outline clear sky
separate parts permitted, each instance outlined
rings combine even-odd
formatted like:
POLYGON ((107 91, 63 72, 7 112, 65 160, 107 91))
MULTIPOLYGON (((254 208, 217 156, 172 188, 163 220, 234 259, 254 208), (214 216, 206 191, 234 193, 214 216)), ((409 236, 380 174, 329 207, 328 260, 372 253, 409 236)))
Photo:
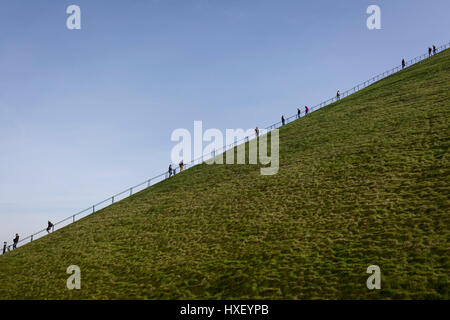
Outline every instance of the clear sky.
POLYGON ((10 241, 17 231, 22 237, 45 227, 48 219, 55 221, 75 213, 115 193, 166 170, 174 142, 169 141, 172 131, 180 127, 193 131, 193 120, 202 120, 204 128, 261 128, 279 120, 281 114, 292 115, 298 106, 316 104, 369 78, 425 51, 429 46, 450 42, 450 2, 446 0, 344 0, 277 1, 271 0, 236 1, 232 0, 108 0, 41 0, 37 1, 1 0, 0 5, 0 241, 10 241), (380 5, 382 30, 370 30, 366 27, 366 8, 373 4, 380 5), (68 30, 66 9, 71 3, 81 7, 81 30, 68 30))

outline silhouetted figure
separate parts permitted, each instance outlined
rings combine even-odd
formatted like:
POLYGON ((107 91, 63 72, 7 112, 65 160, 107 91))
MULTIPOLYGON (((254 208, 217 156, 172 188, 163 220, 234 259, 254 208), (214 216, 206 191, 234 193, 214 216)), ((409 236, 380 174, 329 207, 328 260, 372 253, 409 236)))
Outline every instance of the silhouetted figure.
POLYGON ((406 63, 404 59, 402 59, 402 69, 404 69, 406 65, 406 63))
POLYGON ((179 164, 180 170, 180 172, 184 170, 184 164, 182 159, 179 164))
POLYGON ((257 138, 259 135, 259 129, 257 126, 255 129, 255 134, 257 138))
POLYGON ((437 51, 436 47, 437 46, 433 45, 433 55, 435 55, 437 51))
POLYGON ((301 112, 300 108, 297 108, 297 119, 300 118, 301 114, 301 112))
POLYGON ((48 222, 48 226, 46 230, 49 234, 50 232, 50 231, 54 225, 49 221, 48 222))
POLYGON ((339 89, 337 92, 336 98, 337 96, 337 100, 340 100, 340 94, 341 96, 340 91, 339 89))
POLYGON ((432 54, 432 50, 429 46, 428 51, 429 56, 430 58, 432 54))
POLYGON ((307 115, 309 111, 309 109, 306 105, 305 107, 305 115, 307 115))
POLYGON ((283 127, 285 124, 285 119, 283 114, 281 118, 282 123, 283 127))
POLYGON ((4 242, 3 250, 3 254, 7 253, 6 252, 7 242, 4 242))
POLYGON ((19 236, 17 233, 16 236, 13 240, 13 249, 16 249, 17 245, 19 241, 19 236))
POLYGON ((169 175, 169 177, 171 177, 173 173, 172 164, 170 164, 169 167, 168 171, 169 175))

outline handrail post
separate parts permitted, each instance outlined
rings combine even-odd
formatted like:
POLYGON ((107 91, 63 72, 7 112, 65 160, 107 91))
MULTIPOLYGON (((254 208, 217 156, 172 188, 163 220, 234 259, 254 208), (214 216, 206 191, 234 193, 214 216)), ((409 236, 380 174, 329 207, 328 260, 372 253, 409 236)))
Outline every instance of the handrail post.
POLYGON ((130 197, 132 194, 132 188, 130 188, 130 197))
POLYGON ((73 222, 75 222, 75 215, 73 215, 73 222))
POLYGON ((31 235, 31 239, 30 242, 34 241, 33 240, 33 235, 31 235))
POLYGON ((112 205, 114 202, 114 196, 112 196, 112 205))

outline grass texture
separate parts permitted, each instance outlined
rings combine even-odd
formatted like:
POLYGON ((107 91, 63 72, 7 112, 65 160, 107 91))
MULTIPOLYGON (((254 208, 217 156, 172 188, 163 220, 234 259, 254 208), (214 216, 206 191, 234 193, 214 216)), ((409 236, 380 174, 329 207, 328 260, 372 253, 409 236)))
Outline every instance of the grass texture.
POLYGON ((280 128, 280 168, 277 175, 261 176, 259 165, 201 165, 194 167, 51 234, 0 257, 0 299, 449 299, 449 243, 450 235, 449 194, 449 133, 450 51, 447 50, 335 103, 280 128), (66 268, 77 264, 81 269, 82 289, 70 291, 66 287, 66 268), (366 268, 374 264, 381 268, 381 290, 368 290, 366 268))

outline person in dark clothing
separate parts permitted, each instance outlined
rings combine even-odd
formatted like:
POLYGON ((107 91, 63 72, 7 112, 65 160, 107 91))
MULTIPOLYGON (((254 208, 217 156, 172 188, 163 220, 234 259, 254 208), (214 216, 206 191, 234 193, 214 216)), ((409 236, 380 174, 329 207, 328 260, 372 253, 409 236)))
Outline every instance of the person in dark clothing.
POLYGON ((404 69, 406 65, 406 63, 404 59, 402 59, 402 69, 404 69))
POLYGON ((7 253, 6 252, 7 242, 4 242, 3 250, 3 254, 7 253))
POLYGON ((435 55, 437 51, 436 47, 437 46, 433 45, 433 55, 435 55))
POLYGON ((301 112, 300 108, 297 108, 297 118, 300 118, 301 114, 301 112))
POLYGON ((50 231, 54 225, 49 221, 48 222, 48 226, 46 230, 49 234, 50 232, 50 231))
POLYGON ((432 49, 430 47, 428 48, 429 58, 432 54, 432 49))
POLYGON ((309 111, 309 109, 306 105, 305 107, 305 115, 307 115, 309 111))
POLYGON ((285 124, 285 119, 283 114, 281 118, 282 123, 283 127, 285 124))
POLYGON ((340 100, 340 94, 341 96, 340 91, 339 89, 337 92, 336 98, 337 96, 337 100, 340 100))
POLYGON ((173 172, 172 165, 171 163, 169 166, 168 173, 169 173, 169 177, 171 177, 173 172))
POLYGON ((19 241, 19 236, 17 233, 16 236, 13 240, 13 249, 16 249, 17 245, 19 241))
POLYGON ((259 135, 259 129, 257 126, 255 129, 255 134, 257 138, 259 135))

